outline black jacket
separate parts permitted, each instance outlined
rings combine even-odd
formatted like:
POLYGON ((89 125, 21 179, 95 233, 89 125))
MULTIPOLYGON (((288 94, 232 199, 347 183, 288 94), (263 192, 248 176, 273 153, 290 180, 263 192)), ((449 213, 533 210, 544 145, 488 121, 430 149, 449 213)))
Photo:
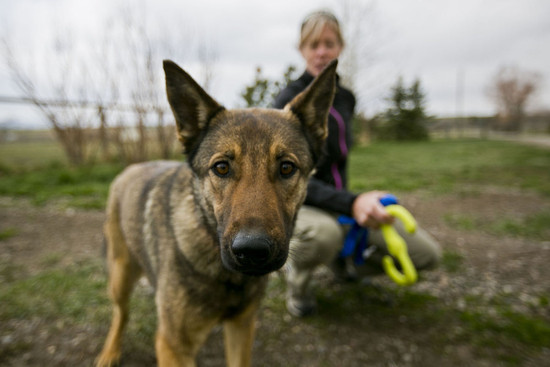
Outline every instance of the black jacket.
MULTIPOLYGON (((305 204, 346 215, 351 216, 351 206, 357 195, 347 191, 347 158, 352 141, 351 123, 355 106, 355 97, 350 91, 344 88, 337 81, 337 89, 329 117, 329 134, 325 146, 324 152, 319 161, 316 172, 310 180, 305 204)), ((290 83, 276 98, 273 104, 273 108, 282 108, 309 85, 315 79, 306 71, 301 77, 290 83)))

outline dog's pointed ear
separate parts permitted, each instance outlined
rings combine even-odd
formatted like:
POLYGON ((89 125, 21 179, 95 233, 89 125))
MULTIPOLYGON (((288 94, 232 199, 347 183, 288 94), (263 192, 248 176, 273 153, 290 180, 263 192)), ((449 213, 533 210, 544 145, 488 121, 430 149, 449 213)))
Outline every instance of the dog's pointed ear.
POLYGON ((165 73, 167 97, 175 118, 177 127, 178 138, 184 147, 184 152, 187 154, 191 153, 200 141, 201 133, 208 125, 209 121, 224 108, 211 97, 182 69, 175 63, 169 60, 163 60, 163 66, 165 73))
POLYGON ((298 95, 285 106, 285 109, 290 109, 299 119, 313 139, 310 142, 314 153, 319 156, 325 140, 328 135, 328 117, 335 93, 337 60, 333 60, 313 81, 303 92, 298 95))

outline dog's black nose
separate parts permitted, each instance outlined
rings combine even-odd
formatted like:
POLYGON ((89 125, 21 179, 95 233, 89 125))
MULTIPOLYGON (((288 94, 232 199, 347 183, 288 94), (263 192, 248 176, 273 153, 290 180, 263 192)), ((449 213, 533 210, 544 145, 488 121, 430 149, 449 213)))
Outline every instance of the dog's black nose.
POLYGON ((251 265, 260 265, 266 262, 271 258, 272 252, 272 245, 270 240, 266 235, 260 234, 238 233, 234 240, 231 247, 233 254, 239 263, 244 266, 251 265))

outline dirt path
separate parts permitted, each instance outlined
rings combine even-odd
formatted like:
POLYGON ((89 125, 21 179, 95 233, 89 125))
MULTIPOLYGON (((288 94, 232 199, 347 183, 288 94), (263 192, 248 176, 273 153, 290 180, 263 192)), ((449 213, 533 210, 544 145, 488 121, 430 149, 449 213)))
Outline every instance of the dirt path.
MULTIPOLYGON (((460 259, 456 272, 447 266, 423 275, 423 281, 411 288, 411 293, 434 296, 426 302, 428 309, 383 311, 384 296, 373 296, 372 290, 368 290, 353 301, 344 297, 362 292, 358 285, 335 285, 329 277, 321 276, 319 283, 324 307, 316 317, 299 321, 287 315, 281 305, 283 291, 276 285, 260 315, 260 324, 254 350, 255 365, 262 366, 544 366, 550 359, 550 349, 533 348, 519 344, 485 347, 470 339, 472 335, 463 320, 454 317, 473 305, 476 312, 498 313, 503 304, 493 305, 495 299, 504 300, 506 309, 523 315, 550 320, 550 309, 540 305, 544 296, 550 299, 550 237, 545 240, 497 236, 479 228, 461 230, 448 225, 448 215, 474 216, 488 223, 503 216, 525 217, 542 210, 550 211, 550 199, 533 194, 495 190, 465 197, 447 196, 425 197, 421 194, 403 196, 402 200, 423 226, 439 240, 446 252, 460 259), (343 310, 343 314, 327 314, 330 305, 343 310), (517 357, 517 362, 504 361, 502 355, 517 357), (453 309, 439 317, 436 312, 453 309), (396 320, 384 315, 400 315, 396 320)), ((12 228, 17 232, 14 236, 0 242, 0 275, 2 281, 10 281, 7 269, 17 266, 17 277, 27 277, 52 267, 63 269, 70 265, 100 257, 102 242, 101 228, 104 214, 98 211, 80 211, 60 209, 54 206, 36 208, 23 201, 4 198, 0 200, 0 231, 12 228)), ((18 318, 0 319, 0 366, 71 366, 90 365, 100 347, 107 325, 71 325, 60 315, 57 319, 18 318)), ((217 329, 200 355, 200 366, 223 366, 221 331, 217 329)), ((125 354, 125 366, 148 366, 154 364, 153 345, 143 350, 132 350, 125 354)), ((386 279, 376 279, 378 286, 393 289, 386 279)))
POLYGON ((538 135, 530 134, 523 134, 525 135, 517 134, 511 134, 492 132, 489 134, 490 139, 499 140, 509 141, 524 144, 550 149, 550 134, 536 134, 538 135))

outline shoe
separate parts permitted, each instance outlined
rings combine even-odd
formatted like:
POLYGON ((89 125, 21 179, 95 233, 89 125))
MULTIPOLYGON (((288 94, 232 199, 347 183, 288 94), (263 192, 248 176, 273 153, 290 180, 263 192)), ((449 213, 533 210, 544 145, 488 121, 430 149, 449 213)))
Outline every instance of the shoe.
POLYGON ((330 264, 330 268, 334 275, 337 280, 345 282, 356 282, 360 279, 356 268, 354 264, 353 265, 353 261, 350 257, 344 258, 338 257, 330 264))
POLYGON ((286 282, 287 287, 286 294, 286 306, 289 313, 294 316, 299 317, 303 317, 308 316, 316 312, 317 308, 316 298, 311 287, 311 281, 312 271, 300 271, 287 264, 285 267, 286 282))
POLYGON ((289 291, 286 298, 286 305, 288 312, 292 315, 296 317, 306 317, 316 313, 317 309, 317 305, 315 297, 307 296, 309 297, 297 297, 290 294, 289 291))

